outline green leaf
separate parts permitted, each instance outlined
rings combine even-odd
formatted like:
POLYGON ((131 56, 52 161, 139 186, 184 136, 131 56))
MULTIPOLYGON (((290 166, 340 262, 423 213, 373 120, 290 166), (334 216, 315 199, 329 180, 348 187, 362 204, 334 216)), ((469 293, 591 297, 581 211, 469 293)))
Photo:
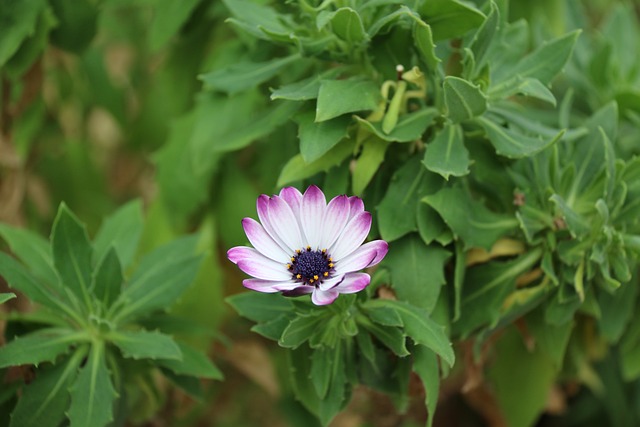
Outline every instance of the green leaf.
POLYGON ((0 25, 3 29, 3 35, 0 39, 0 67, 4 66, 6 63, 18 50, 23 41, 33 34, 36 30, 36 24, 39 16, 48 3, 43 0, 26 0, 17 2, 4 2, 0 16, 0 25))
POLYGON ((71 345, 75 344, 80 340, 86 339, 84 333, 76 332, 63 328, 45 328, 14 339, 2 347, 0 347, 0 368, 29 364, 37 365, 43 362, 53 362, 60 355, 68 351, 71 345))
POLYGON ((358 321, 359 325, 363 327, 368 331, 395 354, 400 357, 404 357, 410 354, 406 347, 406 337, 402 330, 396 327, 382 325, 371 322, 369 319, 359 319, 358 321))
POLYGON ((561 139, 565 131, 560 131, 554 138, 547 140, 540 138, 527 136, 507 128, 503 127, 491 120, 483 117, 480 117, 476 119, 481 126, 485 129, 488 138, 498 154, 511 158, 519 158, 531 156, 545 149, 561 139))
POLYGON ((354 117, 364 128, 376 135, 380 139, 391 142, 413 142, 419 140, 436 117, 440 114, 438 110, 434 108, 425 108, 413 113, 402 116, 391 132, 387 133, 382 130, 382 122, 372 123, 365 119, 355 116, 354 117))
POLYGON ((319 327, 326 319, 324 316, 318 315, 312 315, 308 316, 300 316, 292 320, 284 331, 279 341, 279 345, 283 347, 291 348, 295 349, 308 340, 313 335, 317 332, 319 327))
POLYGON ((99 10, 96 4, 88 0, 52 0, 50 4, 55 15, 57 26, 51 33, 50 37, 52 42, 59 47, 73 53, 80 54, 88 47, 95 36, 97 31, 97 25, 99 10))
POLYGON ((61 362, 50 368, 39 369, 35 380, 23 388, 20 398, 11 416, 9 427, 32 427, 59 426, 63 421, 70 402, 70 396, 68 390, 77 375, 77 370, 87 352, 87 347, 80 347, 69 360, 61 362))
POLYGON ((8 243, 11 250, 31 271, 34 275, 50 284, 57 284, 57 274, 53 266, 53 262, 51 252, 51 248, 48 241, 37 234, 31 231, 24 229, 11 227, 9 224, 0 223, 0 235, 8 243))
POLYGON ((135 200, 125 204, 115 212, 104 220, 94 239, 94 262, 99 262, 113 247, 121 264, 125 268, 129 267, 133 261, 143 228, 143 221, 142 204, 140 200, 135 200))
POLYGON ((322 82, 319 91, 316 109, 315 121, 320 122, 334 118, 347 113, 372 110, 376 108, 381 97, 379 87, 373 82, 369 80, 355 79, 347 80, 326 80, 322 82))
POLYGON ((574 326, 573 322, 569 322, 559 325, 554 325, 546 322, 544 316, 545 312, 541 309, 536 309, 526 317, 526 324, 528 329, 535 341, 535 348, 547 355, 551 360, 556 368, 561 369, 569 340, 574 326))
POLYGON ((479 27, 485 19, 484 15, 480 11, 464 2, 457 0, 431 0, 424 3, 419 13, 431 27, 434 40, 437 41, 459 37, 463 35, 471 29, 479 27))
POLYGON ((297 82, 282 86, 277 89, 272 91, 271 100, 282 99, 294 101, 301 101, 315 99, 318 97, 320 87, 323 80, 335 78, 342 70, 339 68, 334 68, 297 82))
POLYGON ((497 31, 498 31, 500 24, 500 13, 494 1, 490 1, 490 11, 486 18, 477 31, 469 47, 472 52, 475 63, 475 67, 474 70, 476 75, 481 71, 488 59, 487 53, 497 31))
POLYGON ((173 339, 168 335, 155 331, 152 332, 148 331, 141 330, 137 331, 115 331, 109 334, 109 339, 121 350, 124 357, 136 359, 173 359, 182 360, 182 354, 179 347, 173 339))
POLYGON ((234 94, 257 86, 263 83, 277 75, 285 68, 293 63, 303 61, 299 53, 282 58, 277 58, 269 61, 258 63, 244 63, 234 64, 219 70, 217 70, 198 76, 205 83, 205 89, 222 91, 229 94, 234 94))
POLYGON ((450 231, 446 224, 437 212, 430 206, 425 203, 419 203, 417 207, 417 219, 418 231, 425 244, 430 244, 435 240, 439 241, 440 237, 447 233, 451 235, 450 231))
POLYGON ((33 301, 48 307, 58 312, 64 304, 56 289, 51 289, 51 286, 42 281, 38 280, 29 273, 24 266, 11 257, 4 253, 0 252, 0 274, 9 285, 10 287, 23 293, 33 301))
POLYGON ((389 241, 395 240, 410 232, 417 230, 416 214, 419 201, 424 194, 440 186, 441 179, 436 175, 425 170, 420 163, 418 158, 414 157, 397 170, 391 178, 391 182, 384 197, 377 208, 378 214, 378 226, 383 239, 389 241))
POLYGON ((554 194, 548 199, 554 203, 557 209, 562 216, 571 234, 575 237, 584 236, 590 232, 590 226, 586 219, 582 217, 571 208, 561 196, 557 194, 554 194))
POLYGON ((292 302, 278 293, 273 294, 269 294, 253 292, 246 292, 231 296, 226 298, 226 302, 234 308, 240 316, 245 317, 256 322, 266 322, 276 318, 283 314, 293 313, 294 307, 292 302))
POLYGON ((287 21, 272 8, 262 4, 249 0, 222 0, 226 7, 236 19, 228 19, 227 21, 237 25, 244 30, 255 37, 263 39, 269 39, 266 32, 283 34, 291 31, 282 23, 287 21))
POLYGON ((455 234, 464 242, 465 248, 480 247, 490 250, 494 242, 499 238, 518 228, 518 221, 515 217, 495 213, 489 210, 481 203, 471 198, 466 191, 459 187, 443 189, 434 194, 425 197, 421 200, 434 208, 455 234))
POLYGON ((204 401, 204 391, 200 380, 194 377, 185 375, 178 375, 171 370, 166 368, 160 368, 162 373, 170 382, 196 400, 200 402, 204 401))
POLYGON ((322 399, 326 397, 331 382, 334 360, 336 354, 341 356, 341 352, 337 351, 332 348, 320 347, 322 348, 315 349, 311 357, 310 379, 319 398, 322 399))
POLYGON ((16 298, 16 295, 13 293, 0 293, 0 304, 2 304, 14 298, 16 298))
POLYGON ((179 359, 174 358, 170 359, 160 358, 155 363, 169 369, 176 374, 201 378, 221 380, 223 376, 222 372, 216 367, 206 355, 190 346, 177 342, 182 357, 179 359))
POLYGON ((106 425, 113 420, 113 405, 118 395, 113 387, 110 374, 106 365, 104 348, 102 344, 93 344, 87 362, 81 370, 70 389, 71 397, 71 404, 68 411, 68 416, 70 423, 70 427, 82 427, 86 426, 101 427, 106 425))
POLYGON ((348 127, 351 122, 351 118, 346 115, 337 117, 333 119, 318 123, 314 122, 314 112, 307 112, 295 117, 299 125, 298 134, 300 142, 300 153, 305 162, 310 163, 318 159, 324 155, 340 141, 347 136, 348 127))
POLYGON ((359 15, 354 9, 347 7, 342 7, 333 12, 331 12, 327 18, 331 25, 332 31, 341 39, 353 46, 369 40, 366 32, 365 32, 361 17, 359 15))
POLYGON ((435 246, 429 247, 416 235, 412 234, 392 244, 384 262, 391 272, 392 284, 398 298, 402 300, 409 301, 414 305, 423 308, 430 314, 433 310, 440 294, 441 286, 445 284, 444 267, 451 254, 443 249, 435 246))
POLYGON ((157 51, 167 43, 180 29, 188 20, 192 13, 199 4, 199 0, 191 0, 176 2, 169 0, 160 0, 155 2, 153 19, 148 30, 149 42, 152 51, 157 51))
POLYGON ((416 345, 413 349, 413 370, 421 380, 424 386, 426 394, 425 403, 427 410, 427 427, 432 427, 434 416, 438 401, 440 385, 440 374, 438 360, 435 353, 424 346, 416 345))
POLYGON ((361 305, 362 310, 373 322, 384 326, 401 327, 403 326, 402 319, 394 309, 390 307, 378 305, 372 305, 370 302, 374 300, 369 300, 361 305))
POLYGON ((441 132, 440 131, 428 145, 423 162, 426 167, 431 171, 442 175, 447 181, 450 175, 457 176, 463 176, 469 173, 469 167, 470 163, 469 154, 463 142, 464 140, 461 125, 446 125, 441 132))
POLYGON ((53 225, 51 243, 54 265, 59 274, 62 283, 74 293, 78 298, 89 306, 91 304, 88 293, 91 281, 92 267, 92 257, 93 249, 87 235, 85 227, 75 216, 63 202, 62 202, 53 225))
POLYGON ((445 105, 447 109, 447 114, 449 118, 454 124, 481 115, 487 108, 487 99, 479 87, 463 79, 452 76, 447 76, 444 80, 443 84, 445 105))
POLYGON ((548 357, 540 351, 529 351, 515 328, 511 328, 501 338, 496 345, 496 359, 488 371, 488 376, 491 380, 492 386, 509 426, 518 427, 527 427, 533 425, 543 411, 556 375, 557 369, 548 357))
POLYGON ((577 30, 541 44, 536 50, 522 59, 518 63, 509 73, 517 78, 524 78, 531 77, 537 79, 543 84, 549 84, 554 77, 560 72, 569 59, 581 30, 577 30))
POLYGON ((432 30, 430 26, 421 20, 416 18, 413 28, 413 38, 415 46, 424 62, 433 69, 436 69, 441 60, 437 56, 435 52, 435 47, 432 30))
POLYGON ((354 195, 358 196, 362 194, 378 170, 384 159, 389 143, 375 136, 371 136, 363 141, 362 146, 362 150, 355 164, 352 174, 352 191, 354 195))
POLYGON ((301 154, 292 157, 283 168, 278 179, 277 186, 282 187, 287 184, 310 177, 320 172, 328 171, 333 167, 338 165, 352 153, 355 142, 349 139, 345 139, 332 148, 324 155, 318 159, 310 163, 305 162, 301 154))
POLYGON ((117 254, 115 248, 111 247, 94 271, 91 288, 93 295, 105 304, 105 307, 108 307, 114 302, 121 292, 124 279, 120 262, 117 254))
POLYGON ((523 78, 520 75, 515 78, 510 80, 511 84, 499 86, 496 90, 490 88, 488 92, 489 97, 496 100, 510 97, 517 94, 521 94, 525 96, 535 98, 547 102, 555 107, 556 105, 556 101, 555 97, 548 87, 543 84, 540 80, 531 77, 523 78))
POLYGON ((429 348, 441 357, 452 367, 455 357, 452 346, 445 332, 444 327, 439 325, 429 318, 427 311, 423 309, 402 301, 384 300, 377 300, 380 304, 392 307, 396 310, 402 319, 404 325, 404 329, 407 335, 412 338, 415 343, 423 345, 429 348))
POLYGON ((265 337, 278 342, 284 331, 289 324, 293 316, 291 315, 281 315, 271 320, 268 320, 262 323, 255 325, 251 328, 251 331, 255 332, 265 337))

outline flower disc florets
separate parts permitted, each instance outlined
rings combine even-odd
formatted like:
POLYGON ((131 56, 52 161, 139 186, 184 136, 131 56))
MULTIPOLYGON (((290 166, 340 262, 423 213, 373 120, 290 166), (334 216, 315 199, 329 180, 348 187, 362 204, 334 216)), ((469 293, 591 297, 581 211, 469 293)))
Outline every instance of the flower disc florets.
POLYGON ((358 271, 379 263, 387 253, 389 247, 385 241, 377 240, 362 245, 371 228, 371 214, 365 210, 362 200, 357 197, 337 196, 327 204, 324 194, 317 186, 311 186, 302 194, 294 187, 286 187, 277 195, 271 196, 261 195, 256 202, 260 223, 250 218, 245 218, 242 223, 247 236, 253 247, 238 246, 228 250, 228 258, 253 278, 242 281, 245 287, 262 292, 280 292, 291 296, 311 293, 313 302, 318 305, 331 304, 340 293, 353 293, 364 289, 370 282, 370 275, 358 271))

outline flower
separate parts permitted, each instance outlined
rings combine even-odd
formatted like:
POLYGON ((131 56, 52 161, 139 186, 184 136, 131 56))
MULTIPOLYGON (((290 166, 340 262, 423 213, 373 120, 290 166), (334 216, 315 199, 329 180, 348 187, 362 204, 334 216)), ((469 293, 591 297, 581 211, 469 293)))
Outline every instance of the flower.
POLYGON ((379 263, 388 252, 388 244, 383 240, 376 240, 362 245, 369 232, 372 221, 371 214, 365 210, 361 198, 343 195, 333 198, 327 205, 324 193, 317 186, 310 186, 303 194, 294 187, 283 188, 278 196, 261 195, 257 201, 258 222, 251 218, 243 218, 242 225, 253 248, 242 246, 231 248, 227 254, 229 259, 252 278, 243 280, 243 286, 256 291, 270 293, 281 292, 288 297, 311 293, 313 303, 317 305, 331 304, 342 293, 353 293, 363 290, 370 282, 370 275, 358 271, 379 263))

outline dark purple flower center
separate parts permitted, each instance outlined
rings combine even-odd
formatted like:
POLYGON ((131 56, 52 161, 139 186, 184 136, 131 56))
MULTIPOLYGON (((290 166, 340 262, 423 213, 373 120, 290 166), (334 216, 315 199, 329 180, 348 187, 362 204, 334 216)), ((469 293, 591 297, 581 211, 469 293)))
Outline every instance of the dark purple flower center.
POLYGON ((291 258, 291 263, 287 264, 287 268, 291 271, 293 279, 304 282, 306 284, 314 286, 330 276, 334 266, 332 258, 327 253, 326 249, 320 250, 312 250, 309 246, 304 250, 296 250, 296 252, 291 258))

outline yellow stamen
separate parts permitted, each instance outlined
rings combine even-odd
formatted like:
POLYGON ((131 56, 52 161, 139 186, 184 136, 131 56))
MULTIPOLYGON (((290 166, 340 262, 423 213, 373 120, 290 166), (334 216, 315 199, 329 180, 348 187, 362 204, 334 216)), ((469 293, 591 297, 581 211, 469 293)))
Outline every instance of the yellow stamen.
POLYGON ((324 277, 328 277, 329 273, 328 272, 324 272, 323 275, 324 277))
POLYGON ((297 274, 296 277, 297 279, 301 279, 302 275, 301 277, 301 274, 297 274))
POLYGON ((309 282, 309 283, 313 283, 314 281, 314 279, 310 279, 309 282))
POLYGON ((333 269, 334 265, 333 263, 329 263, 328 265, 331 269, 332 267, 333 269))
POLYGON ((314 279, 317 280, 319 279, 319 276, 318 275, 314 275, 314 279))
POLYGON ((287 269, 291 269, 291 267, 292 269, 291 264, 287 264, 287 269))
POLYGON ((302 253, 300 252, 302 251, 298 249, 297 248, 295 252, 298 254, 302 253))

